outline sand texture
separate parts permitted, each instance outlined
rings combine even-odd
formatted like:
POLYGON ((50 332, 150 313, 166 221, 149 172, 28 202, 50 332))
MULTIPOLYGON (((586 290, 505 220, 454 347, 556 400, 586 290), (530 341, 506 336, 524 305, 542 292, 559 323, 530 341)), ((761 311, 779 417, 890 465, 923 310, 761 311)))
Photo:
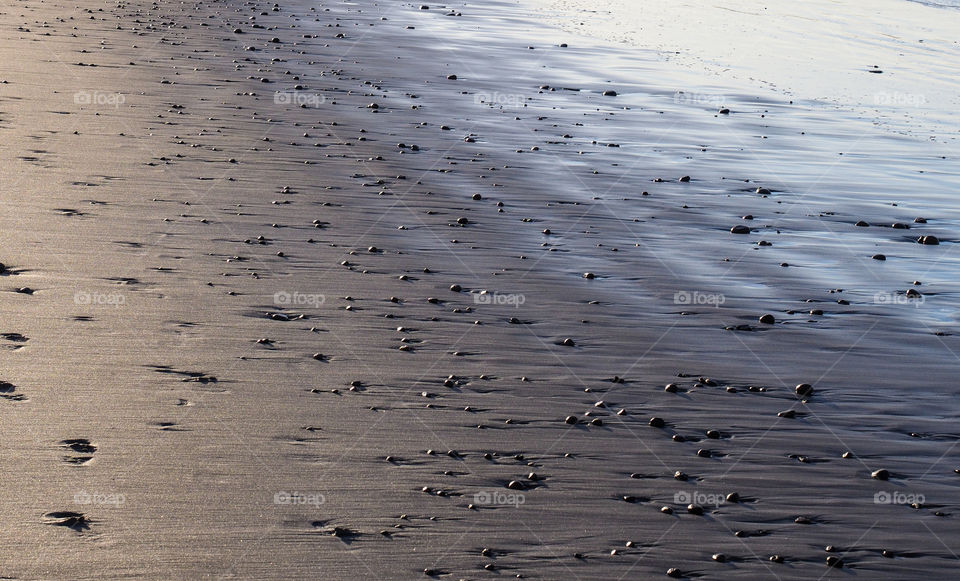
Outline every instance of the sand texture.
POLYGON ((541 26, 508 1, 429 6, 397 2, 92 2, 26 0, 0 8, 0 259, 5 267, 0 280, 0 577, 14 579, 657 579, 668 574, 691 579, 948 579, 956 569, 960 535, 956 309, 957 228, 955 151, 894 135, 868 132, 828 110, 754 95, 730 95, 730 111, 674 97, 722 91, 692 72, 669 74, 668 65, 541 26))

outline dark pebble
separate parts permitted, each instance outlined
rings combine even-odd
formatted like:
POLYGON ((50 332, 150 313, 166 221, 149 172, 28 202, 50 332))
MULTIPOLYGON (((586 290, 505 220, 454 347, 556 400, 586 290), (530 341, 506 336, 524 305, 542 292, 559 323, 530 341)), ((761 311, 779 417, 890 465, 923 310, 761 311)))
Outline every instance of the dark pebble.
POLYGON ((796 394, 802 396, 808 396, 812 395, 814 390, 810 384, 803 383, 797 385, 795 389, 796 394))
POLYGON ((450 290, 453 292, 461 292, 462 288, 459 284, 454 284, 450 286, 450 290))
POLYGON ((570 425, 574 425, 578 423, 578 419, 574 416, 570 415, 572 416, 567 416, 564 420, 566 424, 570 425))
POLYGON ((750 228, 746 226, 742 225, 738 225, 731 228, 730 232, 734 234, 750 234, 750 228))
POLYGON ((843 568, 844 564, 843 560, 839 557, 831 555, 827 557, 826 562, 828 567, 835 568, 843 568))
POLYGON ((938 238, 934 236, 930 235, 926 235, 918 238, 917 242, 924 245, 939 245, 940 243, 938 238))
POLYGON ((882 480, 889 480, 889 472, 885 469, 879 469, 871 473, 871 477, 875 479, 882 480))
POLYGON ((671 568, 667 570, 666 575, 669 577, 674 578, 678 578, 682 577, 682 572, 677 568, 671 568))
POLYGON ((649 425, 656 428, 662 428, 666 425, 663 419, 658 417, 654 417, 649 420, 649 425))
POLYGON ((764 314, 759 318, 759 322, 763 324, 771 324, 771 325, 775 323, 775 317, 771 314, 764 314))

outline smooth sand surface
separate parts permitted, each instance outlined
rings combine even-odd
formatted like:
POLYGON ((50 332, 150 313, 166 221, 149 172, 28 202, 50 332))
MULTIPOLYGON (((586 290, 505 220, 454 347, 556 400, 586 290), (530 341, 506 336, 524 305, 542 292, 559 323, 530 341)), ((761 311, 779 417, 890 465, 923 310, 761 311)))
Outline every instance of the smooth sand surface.
POLYGON ((943 579, 956 570, 958 542, 956 268, 956 157, 930 144, 879 133, 813 106, 734 94, 728 115, 705 103, 675 100, 678 87, 702 96, 718 90, 660 64, 539 26, 508 2, 450 6, 357 2, 94 3, 83 9, 65 2, 29 0, 0 9, 0 178, 3 275, 0 280, 0 475, 1 577, 18 579, 203 578, 284 579, 646 579, 674 575, 701 579, 943 579), (938 236, 940 245, 917 244, 919 236, 938 236))

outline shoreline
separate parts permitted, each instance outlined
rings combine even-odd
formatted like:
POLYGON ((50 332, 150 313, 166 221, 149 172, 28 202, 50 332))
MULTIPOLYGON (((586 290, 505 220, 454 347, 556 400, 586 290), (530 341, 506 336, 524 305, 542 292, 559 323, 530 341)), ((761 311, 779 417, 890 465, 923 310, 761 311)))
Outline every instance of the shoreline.
POLYGON ((1 14, 0 51, 20 55, 0 86, 0 128, 6 135, 4 290, 4 365, 4 416, 0 470, 11 477, 2 518, 8 558, 0 574, 18 578, 483 578, 521 575, 526 579, 655 577, 676 566, 685 577, 803 579, 854 573, 928 579, 952 566, 951 539, 957 538, 953 315, 956 212, 933 197, 914 202, 909 188, 957 183, 949 160, 923 156, 921 145, 889 136, 865 140, 849 125, 801 105, 737 97, 729 115, 670 99, 689 72, 661 84, 656 63, 636 62, 610 84, 588 65, 602 56, 626 64, 631 54, 561 38, 506 2, 451 8, 358 4, 311 11, 303 4, 161 6, 135 2, 90 13, 51 3, 1 14), (915 244, 919 235, 937 235, 939 246, 915 244), (799 383, 813 384, 813 396, 797 398, 799 383), (737 223, 753 227, 747 237, 728 232, 737 223), (826 568, 830 556, 843 558, 845 570, 826 568))

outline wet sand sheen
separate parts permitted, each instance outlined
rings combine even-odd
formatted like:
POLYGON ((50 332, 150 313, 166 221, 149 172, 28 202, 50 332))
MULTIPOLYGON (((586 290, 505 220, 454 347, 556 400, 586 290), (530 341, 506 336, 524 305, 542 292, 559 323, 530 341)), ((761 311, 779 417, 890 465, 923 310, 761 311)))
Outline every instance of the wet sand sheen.
POLYGON ((936 578, 955 564, 957 478, 953 281, 956 211, 906 192, 958 183, 949 152, 889 135, 864 140, 858 126, 808 106, 744 97, 726 113, 663 99, 678 83, 697 91, 696 78, 681 72, 663 84, 664 65, 572 41, 533 23, 507 3, 422 7, 360 3, 111 4, 87 10, 61 4, 25 4, 1 13, 0 53, 10 55, 0 87, 4 175, 2 381, 5 560, 0 575, 16 578, 590 578, 804 579, 855 574, 872 578, 936 578), (600 57, 626 66, 602 78, 589 64, 600 57))

